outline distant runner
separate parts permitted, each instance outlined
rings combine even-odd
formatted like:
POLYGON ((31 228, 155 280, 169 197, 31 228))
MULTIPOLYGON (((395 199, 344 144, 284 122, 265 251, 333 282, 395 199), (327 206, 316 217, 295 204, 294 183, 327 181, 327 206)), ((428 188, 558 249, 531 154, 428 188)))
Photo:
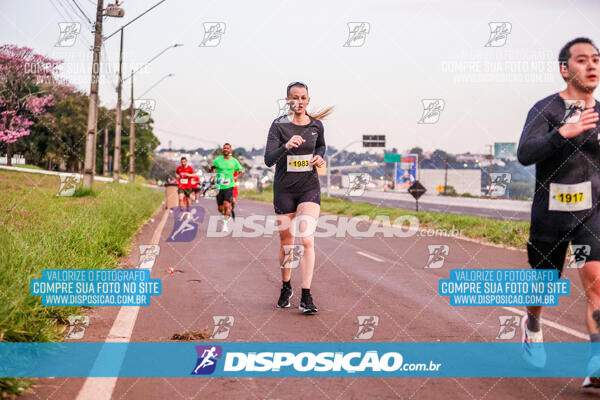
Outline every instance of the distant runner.
MULTIPOLYGON (((600 75, 600 59, 598 49, 589 38, 577 38, 567 43, 559 53, 559 70, 567 85, 566 89, 542 99, 529 111, 518 149, 518 159, 524 165, 536 164, 536 185, 531 215, 530 238, 527 247, 529 262, 533 269, 557 269, 561 275, 568 244, 589 246, 586 262, 579 272, 588 301, 585 319, 590 336, 591 350, 584 387, 600 387, 600 282, 600 212, 598 204, 600 197, 600 149, 597 123, 599 119, 600 105, 592 96, 598 84, 600 75)), ((534 366, 543 367, 547 361, 543 344, 541 306, 528 306, 526 316, 522 321, 523 358, 534 366)))
POLYGON ((199 185, 200 179, 198 175, 198 172, 195 172, 191 177, 192 200, 195 204, 196 202, 197 204, 199 195, 200 189, 199 185))
POLYGON ((194 174, 194 170, 191 166, 187 164, 187 157, 181 157, 181 165, 177 167, 176 172, 178 180, 179 208, 180 208, 181 220, 187 216, 189 219, 190 213, 190 199, 192 191, 192 185, 191 178, 194 174), (185 213, 183 210, 184 205, 187 207, 187 211, 185 213))
POLYGON ((219 191, 216 197, 219 212, 223 214, 223 231, 229 231, 227 226, 231 211, 231 207, 233 200, 233 189, 235 185, 234 178, 234 172, 239 170, 239 175, 243 173, 242 167, 238 160, 231 155, 231 145, 228 143, 224 143, 222 150, 222 155, 216 158, 213 162, 210 168, 210 172, 216 171, 217 175, 216 182, 219 191))
POLYGON ((323 158, 326 150, 323 123, 319 120, 326 117, 332 109, 328 108, 314 116, 307 113, 306 108, 310 101, 307 84, 294 82, 287 86, 287 100, 290 106, 290 113, 274 120, 269 130, 264 159, 268 167, 276 165, 273 187, 274 197, 274 208, 280 228, 280 252, 279 256, 282 278, 282 286, 277 307, 286 308, 291 306, 290 299, 293 294, 291 283, 291 265, 299 260, 302 271, 302 293, 299 308, 306 314, 316 313, 318 309, 314 303, 310 290, 312 281, 315 261, 314 240, 314 228, 320 213, 320 184, 316 169, 325 165, 323 158), (302 248, 294 244, 297 233, 291 223, 296 218, 301 221, 299 231, 304 232, 300 240, 302 248))
POLYGON ((238 171, 234 172, 234 181, 235 185, 233 188, 233 195, 231 213, 232 218, 235 219, 235 207, 237 202, 238 192, 239 192, 238 187, 239 186, 238 177, 239 177, 241 172, 238 171))

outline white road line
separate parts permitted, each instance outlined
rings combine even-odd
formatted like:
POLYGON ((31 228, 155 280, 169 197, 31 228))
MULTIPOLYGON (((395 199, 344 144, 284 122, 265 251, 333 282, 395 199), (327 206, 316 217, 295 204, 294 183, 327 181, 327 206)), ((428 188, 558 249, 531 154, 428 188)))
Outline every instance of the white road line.
MULTIPOLYGON (((108 335, 105 342, 129 342, 132 334, 140 307, 138 306, 121 307, 108 335)), ((103 378, 93 377, 88 377, 85 381, 77 397, 77 400, 110 400, 117 383, 117 377, 107 377, 103 378)), ((170 214, 168 210, 163 213, 162 218, 154 232, 150 244, 159 244, 160 236, 163 229, 170 214)), ((109 362, 114 364, 116 362, 121 364, 125 355, 124 351, 120 360, 111 359, 107 359, 108 355, 105 351, 101 350, 94 364, 93 370, 97 367, 109 362)))
POLYGON ((378 262, 384 262, 384 260, 378 258, 370 255, 366 253, 359 251, 357 251, 357 254, 361 255, 368 258, 378 262))
MULTIPOLYGON (((542 319, 542 324, 553 328, 581 339, 589 340, 589 335, 575 330, 562 325, 552 321, 546 319, 542 319)), ((513 307, 501 307, 504 309, 522 316, 526 316, 526 312, 513 307)))

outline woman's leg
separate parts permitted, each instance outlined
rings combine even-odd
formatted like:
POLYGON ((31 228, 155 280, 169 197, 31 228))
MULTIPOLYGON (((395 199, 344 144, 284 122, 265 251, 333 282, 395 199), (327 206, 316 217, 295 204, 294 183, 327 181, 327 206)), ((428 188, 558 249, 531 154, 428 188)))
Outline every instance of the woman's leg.
MULTIPOLYGON (((290 251, 288 250, 287 255, 283 246, 290 246, 294 244, 294 237, 293 233, 290 228, 290 224, 294 217, 295 217, 296 213, 290 213, 288 214, 277 214, 277 221, 280 237, 280 242, 279 263, 280 267, 284 265, 284 261, 286 261, 286 256, 289 256, 290 251)), ((289 282, 291 277, 291 268, 287 267, 283 267, 281 270, 282 277, 282 281, 289 282)))
POLYGON ((294 228, 299 230, 296 236, 300 237, 300 241, 304 248, 304 252, 299 263, 302 269, 302 289, 310 289, 314 270, 315 259, 314 240, 314 235, 320 211, 320 205, 313 202, 303 202, 298 205, 296 216, 297 223, 294 224, 294 228))

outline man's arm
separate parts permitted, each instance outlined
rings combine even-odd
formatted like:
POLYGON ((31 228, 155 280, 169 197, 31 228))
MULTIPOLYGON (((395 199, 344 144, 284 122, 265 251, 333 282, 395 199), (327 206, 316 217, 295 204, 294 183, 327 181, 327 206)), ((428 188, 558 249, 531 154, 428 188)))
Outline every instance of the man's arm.
POLYGON ((239 160, 236 159, 236 166, 235 171, 238 172, 237 175, 238 177, 242 175, 244 172, 243 168, 240 163, 239 160))
POLYGON ((552 125, 548 118, 539 107, 537 104, 529 112, 526 121, 518 146, 517 157, 520 163, 526 166, 537 163, 546 159, 564 145, 567 141, 561 134, 557 128, 552 125))

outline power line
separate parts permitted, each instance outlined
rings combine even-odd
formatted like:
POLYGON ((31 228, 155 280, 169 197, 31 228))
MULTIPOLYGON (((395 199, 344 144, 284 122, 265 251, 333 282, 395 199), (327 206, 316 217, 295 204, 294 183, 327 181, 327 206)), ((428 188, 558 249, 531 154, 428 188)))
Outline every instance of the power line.
POLYGON ((69 18, 65 18, 61 11, 57 8, 53 1, 54 0, 50 0, 50 3, 54 8, 62 19, 66 21, 69 18))
POLYGON ((87 19, 89 24, 92 25, 92 22, 85 12, 83 11, 76 1, 77 0, 73 0, 73 2, 79 10, 83 16, 87 19))
POLYGON ((221 144, 222 143, 211 140, 201 138, 183 133, 166 130, 161 128, 153 127, 153 130, 157 130, 166 133, 174 135, 199 141, 207 143, 211 143, 220 146, 221 144))
POLYGON ((65 12, 65 14, 69 17, 64 21, 67 22, 74 22, 78 21, 81 22, 81 18, 76 16, 74 19, 70 11, 65 7, 64 3, 60 0, 56 0, 59 5, 65 12))

